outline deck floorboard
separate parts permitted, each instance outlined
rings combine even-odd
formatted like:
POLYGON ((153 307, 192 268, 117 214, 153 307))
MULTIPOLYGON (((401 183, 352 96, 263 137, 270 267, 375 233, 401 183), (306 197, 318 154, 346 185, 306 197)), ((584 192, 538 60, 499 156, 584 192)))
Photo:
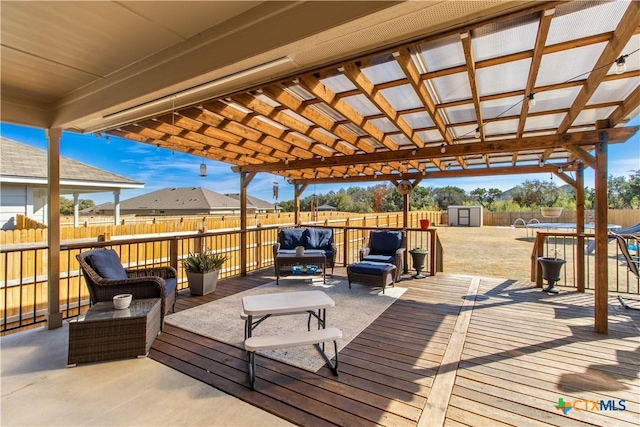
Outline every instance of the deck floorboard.
MULTIPOLYGON (((448 274, 439 274, 425 279, 401 281, 398 285, 407 288, 406 292, 340 352, 340 375, 336 378, 326 366, 314 373, 269 358, 257 357, 257 390, 253 392, 249 386, 245 354, 242 349, 169 325, 153 344, 150 357, 203 382, 298 425, 409 426, 425 425, 428 401, 437 399, 443 426, 506 425, 636 425, 640 414, 640 313, 622 308, 614 296, 610 296, 610 334, 601 336, 593 331, 593 295, 567 290, 553 296, 545 294, 529 282, 448 274), (625 401, 626 411, 589 411, 573 409, 566 414, 555 407, 561 397, 565 402, 583 400, 625 401), (477 294, 466 295, 473 280, 479 282, 477 294), (469 322, 457 322, 462 309, 469 322), (464 339, 451 339, 462 331, 464 339)), ((181 311, 274 281, 273 269, 264 269, 246 276, 221 280, 215 293, 203 296, 192 296, 182 290, 176 303, 176 311, 181 311)), ((336 267, 334 275, 345 276, 345 269, 336 267)))

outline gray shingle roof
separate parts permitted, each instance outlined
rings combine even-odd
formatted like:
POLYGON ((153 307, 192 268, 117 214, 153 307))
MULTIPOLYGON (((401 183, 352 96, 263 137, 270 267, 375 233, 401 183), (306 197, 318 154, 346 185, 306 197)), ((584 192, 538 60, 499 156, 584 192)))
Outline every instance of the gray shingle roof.
MULTIPOLYGON (((239 209, 240 205, 239 201, 230 197, 199 187, 184 187, 180 188, 166 188, 121 201, 121 210, 153 209, 156 210, 174 210, 178 209, 207 211, 213 208, 239 209)), ((105 209, 113 208, 113 203, 106 203, 98 207, 105 209)))
MULTIPOLYGON (((248 195, 247 196, 247 203, 248 207, 253 207, 257 209, 275 209, 275 205, 264 200, 248 195)), ((237 193, 234 193, 225 195, 238 200, 240 199, 240 195, 237 193)))
MULTIPOLYGON (((0 174, 4 177, 38 178, 46 179, 48 174, 47 169, 47 151, 12 140, 0 137, 0 174)), ((60 178, 66 180, 106 183, 133 184, 145 184, 122 176, 61 156, 60 161, 60 178)))

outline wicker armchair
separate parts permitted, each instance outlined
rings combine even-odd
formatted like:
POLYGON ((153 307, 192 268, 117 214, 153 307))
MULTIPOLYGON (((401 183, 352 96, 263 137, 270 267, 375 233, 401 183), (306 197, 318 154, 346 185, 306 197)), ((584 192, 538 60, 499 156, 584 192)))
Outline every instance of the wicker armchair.
POLYGON ((99 266, 95 265, 96 261, 95 255, 101 258, 107 256, 113 261, 114 255, 119 260, 113 249, 97 248, 75 255, 81 267, 90 295, 91 304, 106 301, 112 301, 113 296, 125 293, 132 294, 134 299, 155 298, 161 298, 161 315, 163 321, 165 313, 173 312, 177 295, 177 271, 171 266, 136 269, 125 269, 119 266, 122 271, 117 271, 118 278, 104 278, 96 270, 100 270, 99 266))
POLYGON ((392 264, 396 266, 395 277, 395 282, 399 281, 401 275, 404 270, 404 259, 406 248, 406 236, 403 231, 386 230, 382 231, 372 231, 369 239, 368 246, 360 249, 359 254, 360 261, 365 261, 378 262, 392 264))

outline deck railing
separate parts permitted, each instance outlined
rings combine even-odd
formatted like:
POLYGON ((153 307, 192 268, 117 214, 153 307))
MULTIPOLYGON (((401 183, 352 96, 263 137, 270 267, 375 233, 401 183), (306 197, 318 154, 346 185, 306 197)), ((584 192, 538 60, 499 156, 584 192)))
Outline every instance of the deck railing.
MULTIPOLYGON (((561 286, 575 287, 579 290, 590 289, 595 289, 595 234, 585 234, 581 235, 575 232, 544 232, 538 231, 531 256, 531 281, 536 282, 538 287, 543 287, 542 270, 536 259, 541 256, 562 258, 567 261, 561 271, 561 280, 555 284, 561 286), (584 269, 579 268, 582 263, 584 269)), ((629 272, 623 257, 615 241, 610 241, 607 246, 608 254, 608 287, 609 291, 624 293, 640 294, 640 281, 636 276, 629 272)))
MULTIPOLYGON (((65 319, 77 316, 89 306, 89 295, 76 258, 77 253, 98 247, 113 248, 119 255, 124 268, 171 266, 178 271, 178 288, 183 289, 189 286, 180 262, 189 253, 211 250, 229 256, 220 273, 220 278, 240 275, 242 271, 240 263, 242 247, 240 243, 242 234, 238 228, 195 233, 182 233, 167 236, 128 238, 115 238, 103 241, 85 241, 61 245, 59 286, 60 294, 60 310, 65 319)), ((0 313, 1 333, 44 322, 48 304, 47 293, 48 280, 47 271, 47 258, 48 248, 45 243, 36 243, 12 248, 0 247, 0 313)), ((357 261, 360 247, 365 247, 370 231, 380 229, 380 226, 351 226, 348 219, 320 226, 334 229, 334 240, 337 246, 336 265, 347 265, 357 261)), ((273 245, 277 240, 279 226, 252 227, 246 233, 246 272, 274 266, 273 245)), ((407 248, 421 246, 431 249, 424 271, 433 274, 442 270, 443 251, 435 229, 407 228, 407 248)), ((383 228, 400 229, 387 220, 383 228)), ((408 261, 404 268, 409 268, 408 261)))

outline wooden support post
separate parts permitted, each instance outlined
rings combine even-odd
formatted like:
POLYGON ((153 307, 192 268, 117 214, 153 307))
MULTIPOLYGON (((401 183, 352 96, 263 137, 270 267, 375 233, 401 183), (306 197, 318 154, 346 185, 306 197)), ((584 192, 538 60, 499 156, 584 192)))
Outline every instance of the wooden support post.
MULTIPOLYGON (((599 134, 599 140, 596 146, 595 197, 595 239, 596 243, 595 250, 595 331, 604 334, 608 333, 608 224, 608 209, 607 178, 608 170, 607 165, 608 143, 608 132, 603 130, 599 134)), ((595 123, 597 128, 599 123, 595 123)))
POLYGON ((576 224, 577 240, 576 267, 576 273, 577 287, 579 292, 585 292, 585 245, 584 232, 585 228, 584 224, 585 220, 585 202, 584 179, 584 165, 582 162, 578 162, 578 167, 576 173, 576 224))
POLYGON ((60 141, 62 132, 61 128, 47 129, 48 145, 48 150, 47 154, 48 164, 47 221, 47 229, 48 245, 47 260, 48 264, 47 271, 48 276, 47 291, 47 297, 46 328, 49 330, 62 327, 62 314, 60 311, 60 292, 59 288, 60 266, 60 211, 59 207, 60 203, 60 141))
POLYGON ((301 222, 300 219, 300 197, 305 190, 309 184, 294 184, 294 223, 299 226, 301 222))
POLYGON ((178 270, 178 239, 176 238, 172 238, 169 242, 169 262, 170 266, 178 270))
POLYGON ((240 272, 241 276, 246 276, 247 272, 247 187, 254 177, 256 173, 254 172, 250 173, 244 172, 240 174, 241 178, 240 187, 240 247, 240 272))

